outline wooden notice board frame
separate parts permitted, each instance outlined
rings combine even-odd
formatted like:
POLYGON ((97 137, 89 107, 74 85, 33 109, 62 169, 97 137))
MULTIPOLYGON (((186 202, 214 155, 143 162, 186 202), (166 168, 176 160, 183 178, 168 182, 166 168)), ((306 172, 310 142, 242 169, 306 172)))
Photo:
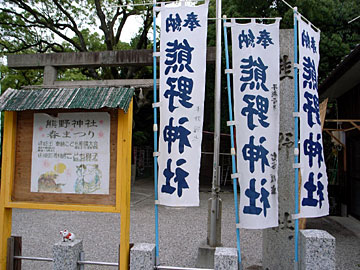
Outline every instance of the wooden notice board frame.
MULTIPOLYGON (((98 195, 58 194, 30 193, 30 178, 31 163, 27 164, 31 158, 32 138, 33 115, 34 111, 16 112, 6 110, 4 120, 4 131, 2 156, 0 206, 0 270, 6 269, 7 240, 11 235, 12 208, 51 210, 78 211, 121 213, 121 226, 119 264, 120 269, 128 269, 129 261, 130 203, 131 169, 131 145, 132 131, 133 101, 131 101, 127 114, 121 109, 103 109, 95 111, 107 111, 111 114, 110 143, 110 176, 109 195, 98 195), (21 152, 21 147, 25 147, 25 151, 21 152)), ((85 111, 60 109, 48 111, 35 111, 43 113, 85 111)))
POLYGON ((13 202, 23 202, 34 203, 38 202, 45 203, 72 204, 80 204, 112 206, 116 207, 116 171, 117 151, 118 111, 114 109, 104 110, 58 110, 54 111, 55 110, 32 111, 23 111, 17 113, 17 129, 15 147, 15 170, 13 188, 11 198, 13 202), (43 113, 51 115, 55 115, 59 113, 78 113, 90 112, 102 112, 109 113, 110 117, 110 163, 109 186, 109 195, 74 194, 54 193, 50 193, 30 192, 31 174, 33 131, 33 121, 35 113, 43 113))

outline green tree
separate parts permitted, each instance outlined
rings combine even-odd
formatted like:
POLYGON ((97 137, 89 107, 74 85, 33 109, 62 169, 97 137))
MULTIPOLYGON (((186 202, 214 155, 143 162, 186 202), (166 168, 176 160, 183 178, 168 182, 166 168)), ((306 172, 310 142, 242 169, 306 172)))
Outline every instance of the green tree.
MULTIPOLYGON (((298 11, 321 30, 320 51, 319 78, 320 83, 325 79, 341 60, 345 56, 360 43, 360 18, 349 25, 348 21, 360 15, 360 0, 286 0, 293 7, 298 7, 298 11)), ((258 18, 275 17, 281 17, 280 29, 289 29, 293 28, 293 11, 285 4, 280 0, 222 0, 222 14, 227 16, 227 18, 243 18, 254 17, 258 18)), ((214 77, 215 73, 213 65, 207 65, 207 78, 204 127, 204 130, 213 130, 214 77)), ((229 119, 228 113, 227 92, 223 90, 226 89, 226 78, 223 73, 222 80, 222 95, 221 110, 222 124, 221 128, 222 132, 229 132, 225 122, 229 119)), ((215 21, 210 19, 208 30, 208 46, 215 46, 215 21)), ((209 17, 215 17, 216 11, 215 1, 211 1, 209 8, 209 17)), ((229 30, 228 35, 230 50, 231 54, 231 36, 229 30)), ((225 58, 223 54, 222 67, 225 68, 225 58)), ((239 23, 251 22, 249 20, 238 20, 239 23)), ((264 21, 265 24, 270 21, 264 21)))
MULTIPOLYGON (((77 52, 130 49, 130 45, 119 40, 125 25, 130 16, 141 15, 143 25, 132 48, 141 49, 146 48, 149 42, 147 36, 152 20, 152 7, 135 5, 131 6, 125 5, 142 3, 142 0, 84 0, 80 1, 62 0, 2 0, 0 7, 0 56, 5 54, 18 53, 77 52)), ((62 73, 60 77, 65 80, 68 76, 79 77, 84 76, 94 79, 114 79, 132 77, 135 72, 134 68, 125 72, 117 67, 97 69, 89 68, 79 69, 62 73)))
MULTIPOLYGON (((288 0, 287 2, 292 6, 297 7, 299 12, 318 28, 321 30, 320 51, 319 80, 320 82, 325 79, 341 60, 345 56, 360 43, 360 19, 348 25, 348 21, 360 15, 360 1, 356 0, 288 0)), ((289 28, 293 28, 293 11, 285 4, 280 0, 256 0, 252 1, 238 0, 227 0, 223 7, 223 13, 230 17, 282 17, 280 27, 284 29, 289 28)))

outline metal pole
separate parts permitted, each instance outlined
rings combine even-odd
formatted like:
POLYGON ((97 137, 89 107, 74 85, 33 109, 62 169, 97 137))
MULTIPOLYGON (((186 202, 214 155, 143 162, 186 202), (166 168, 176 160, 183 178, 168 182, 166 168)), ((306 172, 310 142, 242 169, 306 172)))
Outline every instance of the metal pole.
MULTIPOLYGON (((232 169, 232 173, 235 174, 237 171, 236 166, 235 153, 234 132, 234 128, 231 124, 230 128, 231 142, 232 169)), ((236 225, 239 224, 239 210, 237 190, 237 183, 238 179, 234 177, 233 182, 234 201, 235 207, 235 217, 236 225)), ((232 104, 231 92, 230 75, 229 73, 226 74, 227 78, 228 101, 229 107, 229 121, 233 121, 232 104)), ((230 69, 229 58, 228 47, 227 28, 225 24, 226 19, 224 19, 224 41, 225 53, 226 65, 226 69, 230 69)), ((240 230, 237 226, 236 229, 237 248, 238 258, 238 269, 242 269, 241 251, 240 240, 240 230)))
POLYGON ((214 111, 214 149, 213 166, 212 189, 211 207, 210 218, 210 224, 209 245, 213 247, 221 243, 217 243, 217 229, 220 225, 221 228, 221 219, 218 224, 217 219, 219 215, 219 193, 220 189, 219 166, 220 138, 221 103, 221 0, 217 0, 216 3, 216 59, 215 82, 215 88, 214 111))
MULTIPOLYGON (((297 51, 298 35, 297 19, 296 17, 297 9, 295 6, 294 11, 294 64, 298 63, 298 55, 297 51)), ((299 224, 299 220, 295 218, 295 235, 294 268, 296 270, 298 269, 298 242, 299 224)), ((294 68, 294 112, 298 112, 298 70, 295 64, 294 68)), ((299 192, 298 188, 299 180, 299 169, 295 167, 295 191, 294 189, 295 195, 295 214, 299 214, 299 192)), ((295 127, 294 130, 295 136, 294 140, 295 140, 294 144, 295 148, 298 148, 298 117, 295 117, 294 123, 295 127)), ((297 164, 298 162, 298 155, 294 155, 294 163, 297 164)))
POLYGON ((181 267, 165 266, 155 266, 154 269, 157 270, 215 270, 212 268, 210 269, 206 268, 197 268, 181 267))
MULTIPOLYGON (((158 161, 157 156, 154 155, 154 177, 155 211, 155 246, 156 244, 155 251, 155 264, 158 265, 159 263, 159 234, 158 211, 158 207, 157 203, 158 197, 158 161)), ((156 57, 157 56, 153 55, 153 83, 154 81, 153 87, 154 91, 153 92, 153 102, 156 103, 157 101, 157 68, 156 57)), ((158 150, 158 145, 157 118, 157 108, 155 107, 153 108, 154 120, 154 152, 156 153, 158 150)), ((155 9, 156 5, 156 0, 153 0, 153 7, 154 8, 153 15, 153 53, 156 53, 156 13, 155 9)))

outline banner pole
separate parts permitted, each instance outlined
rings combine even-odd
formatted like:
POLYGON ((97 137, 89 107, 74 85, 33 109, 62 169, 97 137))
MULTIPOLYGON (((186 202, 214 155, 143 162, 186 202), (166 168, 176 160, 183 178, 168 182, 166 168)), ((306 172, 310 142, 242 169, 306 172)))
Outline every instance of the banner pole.
MULTIPOLYGON (((209 246, 214 247, 221 245, 221 234, 217 236, 218 229, 220 226, 220 233, 221 231, 221 219, 218 223, 218 218, 220 215, 220 200, 219 196, 220 188, 220 179, 219 175, 220 171, 219 162, 220 140, 220 132, 221 110, 221 20, 219 19, 216 22, 216 56, 215 79, 215 88, 214 111, 214 149, 213 164, 212 187, 212 195, 211 202, 210 221, 209 246)), ((216 18, 217 18, 221 18, 221 0, 216 0, 216 18)))
MULTIPOLYGON (((234 135, 234 129, 233 125, 230 125, 231 144, 232 166, 232 174, 237 173, 236 166, 235 154, 234 135)), ((235 216, 236 224, 239 224, 239 208, 237 194, 237 178, 233 178, 233 188, 234 196, 235 212, 235 216)), ((228 100, 229 108, 229 121, 233 121, 232 104, 231 90, 230 77, 230 73, 226 73, 227 79, 228 100)), ((226 69, 230 69, 229 64, 228 40, 227 35, 226 19, 224 19, 224 43, 225 51, 226 65, 226 69)), ((238 256, 238 269, 242 269, 241 251, 240 238, 240 230, 237 226, 236 229, 237 250, 238 256)))
MULTIPOLYGON (((298 42, 298 31, 296 13, 297 15, 297 9, 295 6, 294 11, 294 112, 299 112, 298 105, 298 68, 296 65, 298 62, 298 50, 297 46, 298 42)), ((299 169, 295 167, 295 191, 294 189, 295 195, 295 214, 299 214, 299 169)), ((298 217, 295 221, 295 248, 294 269, 297 270, 298 268, 298 242, 299 226, 299 222, 298 217)), ((294 131, 295 135, 294 144, 295 148, 299 148, 298 137, 298 127, 299 121, 298 117, 294 117, 295 124, 294 131)), ((294 163, 297 164, 298 162, 298 155, 294 155, 294 163)))
MULTIPOLYGON (((154 185, 155 191, 154 189, 155 199, 155 255, 155 265, 159 265, 159 234, 158 211, 158 203, 157 205, 158 197, 158 159, 156 155, 154 155, 154 185)), ((154 52, 153 59, 153 102, 157 104, 157 63, 155 54, 156 52, 156 13, 155 9, 156 5, 156 0, 154 0, 153 3, 153 54, 154 52)), ((157 140, 158 136, 157 131, 157 107, 154 106, 153 110, 154 116, 154 152, 156 153, 158 150, 158 145, 157 140)))

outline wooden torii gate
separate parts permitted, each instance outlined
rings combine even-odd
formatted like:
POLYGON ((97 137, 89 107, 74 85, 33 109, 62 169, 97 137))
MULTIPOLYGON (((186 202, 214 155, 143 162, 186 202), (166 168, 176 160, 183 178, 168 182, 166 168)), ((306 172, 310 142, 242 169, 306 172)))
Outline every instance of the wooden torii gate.
MULTIPOLYGON (((62 68, 78 68, 91 67, 95 68, 102 67, 135 66, 153 66, 153 50, 123 50, 119 51, 85 52, 77 53, 61 53, 39 54, 32 54, 10 55, 7 56, 8 67, 15 69, 44 69, 44 76, 43 85, 37 87, 47 88, 54 87, 67 87, 71 88, 78 87, 101 86, 122 86, 138 88, 138 87, 149 88, 153 87, 153 79, 128 79, 106 80, 76 81, 57 81, 57 69, 62 68)), ((216 54, 214 46, 207 49, 207 63, 214 63, 216 54)))
MULTIPOLYGON (((44 69, 44 76, 43 85, 31 86, 23 87, 28 89, 41 88, 73 88, 106 87, 127 87, 142 88, 150 90, 153 86, 153 79, 102 80, 80 81, 61 81, 57 80, 58 72, 58 68, 104 67, 127 66, 153 66, 153 54, 152 50, 129 50, 127 51, 114 51, 70 53, 34 54, 8 55, 7 58, 8 67, 15 69, 44 69)), ((6 112, 5 124, 6 122, 5 133, 6 146, 3 158, 3 163, 6 167, 2 173, 4 177, 1 184, 0 221, 3 225, 1 228, 1 236, 8 236, 11 232, 11 209, 16 207, 40 209, 57 210, 92 211, 109 211, 117 212, 121 211, 125 218, 121 218, 121 226, 120 247, 122 247, 119 260, 119 269, 127 270, 129 263, 129 243, 130 221, 130 182, 123 180, 117 187, 121 195, 120 199, 116 201, 116 206, 112 208, 100 206, 83 206, 79 204, 68 205, 54 204, 39 205, 35 203, 18 202, 12 201, 11 195, 11 191, 13 184, 14 150, 16 123, 16 112, 6 112), (123 252, 125 246, 126 252, 123 252)), ((6 259, 6 238, 0 240, 0 269, 5 269, 6 259)), ((132 113, 127 115, 119 113, 119 126, 127 127, 125 129, 131 129, 131 121, 132 113)), ((215 62, 215 47, 209 47, 207 53, 207 62, 215 62)), ((131 132, 124 137, 119 136, 120 140, 127 143, 125 149, 129 148, 131 137, 131 132)), ((117 166, 117 178, 126 179, 130 179, 127 174, 123 177, 119 176, 119 168, 126 170, 128 163, 117 166)), ((128 156, 127 162, 130 160, 128 156)))

